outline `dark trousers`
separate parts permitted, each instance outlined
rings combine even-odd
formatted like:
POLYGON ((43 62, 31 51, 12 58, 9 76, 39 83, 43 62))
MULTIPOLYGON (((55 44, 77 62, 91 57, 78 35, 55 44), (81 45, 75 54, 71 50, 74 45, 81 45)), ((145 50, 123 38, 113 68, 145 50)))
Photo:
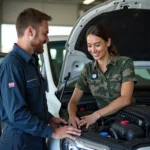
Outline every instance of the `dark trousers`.
POLYGON ((3 130, 3 132, 0 138, 0 150, 47 150, 46 141, 45 143, 45 138, 43 138, 35 136, 29 135, 31 134, 21 133, 21 134, 16 131, 13 131, 11 127, 6 125, 3 130))

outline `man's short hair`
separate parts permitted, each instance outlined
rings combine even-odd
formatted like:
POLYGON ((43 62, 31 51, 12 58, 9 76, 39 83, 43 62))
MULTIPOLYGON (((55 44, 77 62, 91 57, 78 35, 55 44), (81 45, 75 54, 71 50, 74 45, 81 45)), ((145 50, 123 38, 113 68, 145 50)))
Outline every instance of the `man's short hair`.
POLYGON ((24 33, 25 29, 29 26, 32 26, 33 28, 37 28, 41 23, 43 20, 51 21, 52 19, 53 18, 45 13, 33 8, 29 8, 27 9, 26 9, 19 14, 17 19, 16 22, 16 28, 18 37, 20 37, 24 35, 24 33))

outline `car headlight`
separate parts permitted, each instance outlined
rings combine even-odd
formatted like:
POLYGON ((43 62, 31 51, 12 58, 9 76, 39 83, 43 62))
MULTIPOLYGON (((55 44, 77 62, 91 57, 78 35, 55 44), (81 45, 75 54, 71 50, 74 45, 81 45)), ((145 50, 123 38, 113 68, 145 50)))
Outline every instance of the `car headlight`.
POLYGON ((77 149, 75 141, 71 140, 66 138, 67 139, 63 139, 61 143, 61 149, 64 150, 78 150, 78 147, 77 149))
POLYGON ((62 140, 62 150, 111 150, 109 147, 100 143, 99 145, 99 143, 91 142, 91 141, 80 138, 78 138, 74 141, 70 139, 66 139, 62 140))

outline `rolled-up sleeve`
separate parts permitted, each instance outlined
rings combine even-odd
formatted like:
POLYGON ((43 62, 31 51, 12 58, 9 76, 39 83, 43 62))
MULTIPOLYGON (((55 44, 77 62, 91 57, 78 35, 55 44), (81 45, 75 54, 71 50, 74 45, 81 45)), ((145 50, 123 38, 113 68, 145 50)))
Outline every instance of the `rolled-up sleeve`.
POLYGON ((135 84, 137 81, 137 80, 135 76, 135 74, 133 62, 131 58, 128 58, 124 64, 123 66, 122 73, 122 79, 123 77, 122 81, 123 83, 129 81, 133 81, 135 84))
MULTIPOLYGON (((2 104, 6 113, 7 116, 11 124, 23 131, 27 133, 31 134, 35 136, 46 137, 51 137, 51 136, 53 132, 53 128, 51 127, 45 122, 41 120, 35 115, 33 115, 29 109, 28 105, 26 102, 26 94, 25 81, 23 73, 23 69, 16 66, 12 64, 6 64, 1 66, 0 80, 1 86, 1 92, 2 104)), ((51 114, 48 115, 51 117, 51 114)))

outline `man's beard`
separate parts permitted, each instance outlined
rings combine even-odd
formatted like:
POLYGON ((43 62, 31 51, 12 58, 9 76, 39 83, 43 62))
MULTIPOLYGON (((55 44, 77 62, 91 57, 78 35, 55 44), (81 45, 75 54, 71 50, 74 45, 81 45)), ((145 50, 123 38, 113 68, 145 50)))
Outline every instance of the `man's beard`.
POLYGON ((38 44, 37 43, 35 39, 34 41, 30 42, 30 46, 31 46, 33 52, 36 53, 40 54, 44 52, 43 48, 43 44, 42 43, 38 44))

